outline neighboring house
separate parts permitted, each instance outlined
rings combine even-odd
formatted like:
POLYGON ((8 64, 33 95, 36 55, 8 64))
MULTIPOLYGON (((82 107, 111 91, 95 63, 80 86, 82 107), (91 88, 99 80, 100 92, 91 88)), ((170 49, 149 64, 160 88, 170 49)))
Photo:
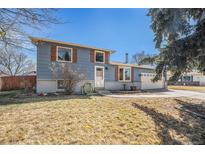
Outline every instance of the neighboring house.
POLYGON ((99 48, 87 46, 71 43, 64 42, 45 39, 41 38, 31 37, 32 42, 37 46, 37 92, 54 92, 62 90, 62 80, 59 76, 57 80, 52 77, 52 73, 49 68, 52 62, 57 63, 68 63, 72 69, 77 69, 79 72, 84 74, 86 78, 83 82, 79 83, 75 90, 76 92, 80 92, 82 85, 86 82, 91 82, 94 88, 101 88, 109 90, 121 90, 125 87, 126 89, 130 89, 130 86, 137 86, 138 89, 153 89, 164 88, 165 84, 164 80, 159 81, 154 83, 150 81, 154 75, 154 68, 146 67, 142 67, 135 65, 126 63, 112 62, 110 60, 110 56, 116 51, 99 48))
MULTIPOLYGON (((201 73, 196 70, 191 71, 193 72, 184 73, 181 77, 177 82, 171 84, 180 85, 192 85, 201 86, 205 86, 205 74, 201 73)), ((170 73, 168 73, 168 78, 170 75, 170 73)))

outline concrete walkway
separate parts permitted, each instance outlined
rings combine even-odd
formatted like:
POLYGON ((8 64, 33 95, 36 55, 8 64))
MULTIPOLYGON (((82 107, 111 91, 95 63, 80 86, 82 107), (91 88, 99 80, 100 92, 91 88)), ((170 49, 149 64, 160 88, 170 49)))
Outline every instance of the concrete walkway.
POLYGON ((154 98, 152 97, 156 98, 171 97, 185 97, 199 99, 205 100, 205 93, 183 90, 170 90, 166 92, 159 92, 145 93, 129 94, 124 95, 122 94, 123 95, 117 94, 105 94, 105 96, 121 98, 140 98, 144 97, 143 98, 147 97, 154 98))

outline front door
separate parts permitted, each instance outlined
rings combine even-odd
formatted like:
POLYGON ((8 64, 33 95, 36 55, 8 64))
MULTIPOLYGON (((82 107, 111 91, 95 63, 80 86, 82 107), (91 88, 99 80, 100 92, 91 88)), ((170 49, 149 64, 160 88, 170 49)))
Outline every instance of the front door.
POLYGON ((95 87, 102 88, 104 87, 104 67, 100 66, 95 66, 95 87))

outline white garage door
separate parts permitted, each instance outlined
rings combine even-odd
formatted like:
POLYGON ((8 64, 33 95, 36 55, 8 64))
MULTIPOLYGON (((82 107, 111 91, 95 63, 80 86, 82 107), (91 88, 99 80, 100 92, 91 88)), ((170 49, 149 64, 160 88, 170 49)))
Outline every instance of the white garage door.
POLYGON ((155 74, 153 73, 141 73, 141 88, 142 90, 147 89, 159 89, 164 88, 164 81, 163 79, 156 82, 152 82, 153 77, 154 79, 155 74))
POLYGON ((205 76, 201 76, 203 77, 200 77, 200 86, 205 86, 205 76))

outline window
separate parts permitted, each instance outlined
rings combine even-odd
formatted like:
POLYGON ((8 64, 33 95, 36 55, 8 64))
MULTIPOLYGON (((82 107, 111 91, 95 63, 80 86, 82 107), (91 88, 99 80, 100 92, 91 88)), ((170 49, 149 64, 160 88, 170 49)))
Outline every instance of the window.
POLYGON ((72 49, 70 48, 62 47, 58 47, 57 54, 58 52, 58 61, 66 61, 71 62, 72 60, 72 49))
POLYGON ((122 67, 121 69, 120 67, 119 72, 119 80, 122 81, 124 80, 123 75, 124 77, 123 72, 124 72, 122 67))
POLYGON ((183 82, 192 82, 193 80, 192 76, 183 76, 183 82))
POLYGON ((95 51, 95 61, 97 62, 104 63, 104 52, 99 51, 95 51))
POLYGON ((128 81, 131 79, 130 72, 130 68, 125 68, 125 80, 129 80, 128 81))
POLYGON ((60 89, 64 89, 63 80, 58 80, 57 83, 57 88, 60 89))
POLYGON ((131 81, 131 69, 128 67, 121 67, 123 68, 119 68, 119 81, 131 81))

